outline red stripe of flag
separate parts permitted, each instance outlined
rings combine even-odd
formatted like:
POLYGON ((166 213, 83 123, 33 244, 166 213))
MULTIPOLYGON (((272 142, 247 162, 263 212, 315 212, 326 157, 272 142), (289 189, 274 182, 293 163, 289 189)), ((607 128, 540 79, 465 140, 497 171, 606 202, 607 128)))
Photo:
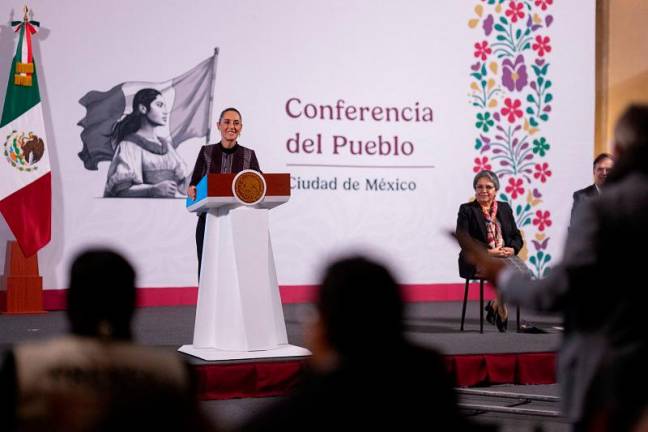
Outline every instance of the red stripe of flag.
POLYGON ((0 201, 0 210, 25 256, 28 257, 33 255, 50 241, 51 237, 51 173, 49 172, 28 185, 18 190, 0 201))

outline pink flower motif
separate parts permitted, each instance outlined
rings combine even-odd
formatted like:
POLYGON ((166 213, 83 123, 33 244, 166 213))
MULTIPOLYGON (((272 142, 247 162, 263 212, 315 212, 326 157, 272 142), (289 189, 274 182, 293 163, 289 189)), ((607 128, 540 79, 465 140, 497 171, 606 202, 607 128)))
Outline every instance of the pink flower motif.
POLYGON ((520 195, 524 194, 523 180, 521 179, 509 178, 508 184, 504 190, 511 195, 512 199, 516 199, 520 195))
POLYGON ((509 9, 506 10, 505 15, 510 18, 513 23, 516 23, 518 19, 522 19, 525 15, 522 10, 524 6, 522 1, 516 2, 512 0, 509 4, 509 9))
POLYGON ((552 174, 551 170, 549 170, 549 164, 545 162, 545 163, 540 164, 536 164, 534 168, 535 170, 534 175, 533 173, 534 178, 539 179, 543 183, 545 183, 548 177, 550 177, 552 174))
POLYGON ((492 166, 490 165, 489 160, 487 156, 484 156, 480 158, 478 157, 474 159, 475 165, 473 169, 474 172, 477 173, 484 170, 491 170, 492 166))
POLYGON ((474 56, 478 58, 481 58, 482 62, 486 60, 488 56, 492 51, 490 47, 488 47, 488 43, 485 39, 484 41, 475 43, 474 46, 475 49, 474 56))
POLYGON ((518 98, 513 100, 510 98, 506 98, 504 102, 505 106, 501 109, 501 113, 504 117, 508 116, 508 121, 511 123, 515 122, 516 118, 520 118, 523 116, 523 112, 520 108, 521 106, 521 102, 518 98))
POLYGON ((545 52, 549 53, 553 49, 550 45, 550 37, 546 36, 544 37, 539 35, 535 37, 535 41, 532 46, 533 50, 537 51, 539 56, 544 56, 545 52))
POLYGON ((545 227, 549 227, 553 224, 550 218, 550 211, 545 211, 537 210, 536 212, 536 216, 537 217, 533 218, 532 224, 538 226, 538 231, 544 231, 545 227))
POLYGON ((541 7, 541 8, 543 11, 547 9, 548 7, 549 6, 553 4, 553 0, 535 0, 535 5, 541 7))

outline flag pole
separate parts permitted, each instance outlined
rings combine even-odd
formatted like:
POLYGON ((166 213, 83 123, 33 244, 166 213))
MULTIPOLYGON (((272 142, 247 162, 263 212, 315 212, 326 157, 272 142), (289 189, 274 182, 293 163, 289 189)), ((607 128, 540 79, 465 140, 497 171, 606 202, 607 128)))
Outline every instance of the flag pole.
POLYGON ((212 123, 214 95, 216 75, 217 61, 218 60, 219 48, 215 46, 212 62, 211 85, 211 90, 209 100, 209 104, 208 125, 206 137, 206 144, 210 144, 210 137, 212 129, 212 123))
MULTIPOLYGON (((9 315, 26 314, 42 314, 47 313, 43 306, 43 280, 39 273, 38 258, 37 252, 30 256, 26 256, 16 240, 6 242, 5 264, 4 272, 0 278, 2 289, 0 293, 0 313, 9 315)), ((16 86, 32 87, 31 75, 36 73, 31 58, 24 64, 23 59, 17 51, 14 57, 16 68, 12 69, 6 95, 10 93, 9 87, 16 86)), ((11 23, 15 26, 22 26, 22 33, 28 41, 34 29, 30 27, 32 23, 38 26, 38 23, 29 20, 29 7, 25 3, 22 24, 19 20, 11 23)), ((5 104, 2 115, 3 120, 8 104, 9 96, 5 96, 5 104)), ((15 237, 14 227, 10 225, 15 237)), ((13 119, 6 124, 12 123, 13 119)), ((28 49, 31 55, 31 48, 28 49)), ((15 109, 14 105, 10 106, 15 109)))

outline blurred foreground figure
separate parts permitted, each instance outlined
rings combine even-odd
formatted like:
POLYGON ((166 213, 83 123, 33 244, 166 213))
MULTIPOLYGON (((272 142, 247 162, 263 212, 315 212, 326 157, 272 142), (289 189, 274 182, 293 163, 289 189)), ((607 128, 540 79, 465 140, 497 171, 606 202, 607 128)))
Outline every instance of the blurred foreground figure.
POLYGON ((636 395, 638 383, 645 374, 648 340, 646 335, 644 314, 648 305, 648 296, 643 269, 646 264, 648 241, 648 106, 630 106, 616 124, 614 149, 616 162, 599 197, 585 200, 575 215, 576 221, 570 228, 561 263, 553 268, 549 276, 541 280, 532 281, 489 256, 485 250, 466 236, 460 236, 460 242, 470 261, 479 266, 485 276, 494 282, 507 302, 544 311, 563 311, 565 332, 559 360, 559 381, 562 387, 565 413, 574 424, 574 430, 621 431, 632 430, 634 424, 645 411, 648 394, 643 387, 636 395))
POLYGON ((403 304, 398 286, 387 269, 364 258, 355 257, 336 262, 327 269, 319 293, 316 305, 317 313, 308 332, 308 344, 313 353, 308 374, 297 391, 247 424, 242 430, 257 431, 333 430, 381 430, 388 425, 398 425, 400 430, 473 430, 460 415, 452 383, 442 359, 437 352, 416 346, 407 341, 404 335, 403 304))
POLYGON ((43 431, 177 430, 189 428, 204 430, 205 426, 198 413, 192 377, 188 366, 174 353, 136 345, 132 342, 131 321, 134 312, 136 297, 134 270, 126 260, 116 253, 105 250, 90 250, 78 256, 71 267, 67 304, 67 314, 72 334, 47 341, 20 344, 5 356, 0 375, 0 422, 10 430, 43 431))

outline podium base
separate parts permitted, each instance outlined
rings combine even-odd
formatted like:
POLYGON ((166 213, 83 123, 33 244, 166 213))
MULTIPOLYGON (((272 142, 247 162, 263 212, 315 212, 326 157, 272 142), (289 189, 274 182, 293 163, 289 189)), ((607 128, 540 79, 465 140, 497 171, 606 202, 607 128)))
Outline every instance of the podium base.
POLYGON ((222 350, 215 348, 197 348, 192 345, 184 345, 178 349, 178 351, 204 360, 211 361, 245 360, 252 359, 280 358, 293 357, 303 357, 310 356, 311 352, 308 349, 292 345, 287 344, 281 345, 274 349, 253 351, 232 351, 222 350))

